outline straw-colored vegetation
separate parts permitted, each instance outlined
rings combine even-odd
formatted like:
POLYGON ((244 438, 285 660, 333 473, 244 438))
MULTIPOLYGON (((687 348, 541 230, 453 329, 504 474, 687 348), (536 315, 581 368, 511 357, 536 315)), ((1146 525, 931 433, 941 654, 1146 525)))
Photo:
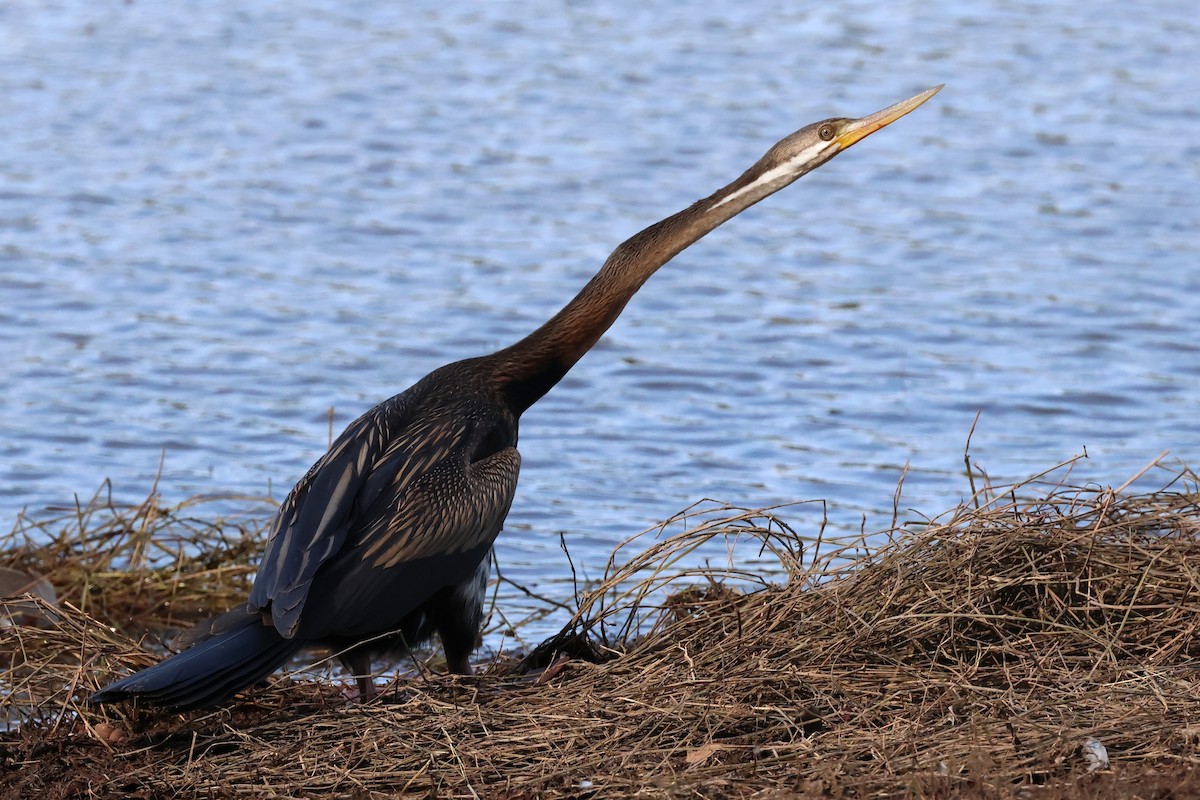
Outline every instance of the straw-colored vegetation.
POLYGON ((786 508, 754 511, 704 503, 618 549, 603 581, 580 591, 578 613, 563 631, 523 659, 500 657, 474 678, 422 673, 395 680, 379 703, 348 703, 337 683, 300 677, 274 679, 228 708, 182 716, 142 709, 87 707, 84 698, 101 683, 158 658, 137 643, 147 630, 164 631, 241 599, 259 543, 258 527, 198 521, 200 506, 119 508, 100 502, 58 521, 18 529, 8 541, 8 565, 49 576, 62 598, 51 626, 0 629, 5 714, 24 723, 0 737, 0 793, 24 797, 382 797, 403 794, 433 797, 1035 797, 1190 796, 1200 792, 1193 768, 1200 758, 1200 492, 1195 474, 1154 468, 1139 484, 1159 478, 1155 492, 1070 486, 1044 478, 1014 487, 986 488, 946 516, 846 545, 821 541, 821 532, 789 528, 786 508), (733 567, 696 569, 688 551, 732 539, 757 541, 781 563, 773 585, 733 567))

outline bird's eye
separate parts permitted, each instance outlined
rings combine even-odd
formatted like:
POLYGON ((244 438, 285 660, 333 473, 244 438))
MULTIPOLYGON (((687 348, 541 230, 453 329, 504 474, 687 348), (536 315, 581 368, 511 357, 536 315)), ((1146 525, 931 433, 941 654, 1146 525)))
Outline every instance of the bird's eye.
POLYGON ((819 128, 818 134, 821 140, 825 141, 829 141, 833 138, 834 134, 833 126, 829 125, 824 125, 819 128))

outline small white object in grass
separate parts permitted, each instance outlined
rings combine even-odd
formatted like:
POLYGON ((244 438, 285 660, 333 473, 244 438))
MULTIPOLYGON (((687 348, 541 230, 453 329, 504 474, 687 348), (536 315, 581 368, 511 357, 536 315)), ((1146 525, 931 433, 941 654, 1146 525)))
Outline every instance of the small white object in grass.
POLYGON ((578 788, 584 790, 593 789, 593 783, 589 780, 584 779, 579 782, 578 788))
POLYGON ((1109 767, 1109 759, 1107 751, 1105 747, 1099 740, 1090 737, 1084 742, 1083 749, 1083 755, 1088 763, 1087 770, 1089 773, 1109 767))

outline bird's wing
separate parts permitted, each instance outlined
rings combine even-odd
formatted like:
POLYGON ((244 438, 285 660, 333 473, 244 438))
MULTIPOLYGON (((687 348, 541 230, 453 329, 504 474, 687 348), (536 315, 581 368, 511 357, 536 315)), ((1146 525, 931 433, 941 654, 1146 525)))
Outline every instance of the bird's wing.
POLYGON ((251 608, 270 609, 273 624, 288 639, 295 635, 313 580, 322 566, 337 558, 344 573, 357 573, 353 562, 369 558, 374 565, 385 553, 390 564, 435 553, 452 553, 470 542, 494 539, 511 503, 519 460, 498 472, 482 470, 476 479, 477 465, 469 464, 467 444, 474 422, 456 417, 410 420, 399 397, 372 410, 352 424, 294 488, 276 515, 250 598, 251 608), (430 524, 425 511, 442 508, 441 502, 464 503, 463 488, 467 507, 473 502, 488 505, 473 512, 458 511, 458 524, 430 524), (393 543, 380 552, 370 549, 377 535, 393 543), (470 489, 491 487, 490 502, 475 497, 470 489))
POLYGON ((382 493, 371 515, 354 537, 354 546, 361 554, 361 559, 373 568, 388 569, 403 563, 438 556, 449 556, 475 549, 484 544, 490 545, 501 528, 515 494, 520 458, 516 448, 509 447, 473 463, 444 461, 425 470, 416 478, 382 493))
POLYGON ((398 396, 372 409, 349 425, 346 429, 289 493, 275 516, 249 601, 252 609, 270 609, 277 627, 287 638, 292 636, 312 578, 320 566, 340 551, 362 508, 371 505, 383 486, 377 464, 404 454, 396 452, 408 445, 421 450, 422 440, 404 436, 405 410, 403 396, 398 396), (400 435, 393 437, 392 430, 400 429, 400 435))
POLYGON ((300 632, 305 638, 352 637, 388 630, 442 589, 463 583, 474 575, 502 527, 515 493, 521 457, 515 448, 507 447, 470 464, 465 458, 440 462, 407 482, 384 490, 356 527, 341 551, 316 575, 300 632))

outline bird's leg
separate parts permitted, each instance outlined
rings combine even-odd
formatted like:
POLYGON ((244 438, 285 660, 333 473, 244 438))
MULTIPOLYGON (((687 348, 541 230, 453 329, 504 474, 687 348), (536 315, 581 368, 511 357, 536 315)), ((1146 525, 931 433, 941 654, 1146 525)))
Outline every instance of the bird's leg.
POLYGON ((470 651, 464 653, 458 654, 452 657, 448 651, 446 655, 448 668, 451 673, 463 675, 473 675, 473 668, 469 660, 470 651))
POLYGON ((479 636, 479 615, 457 609, 441 608, 435 616, 437 629, 441 639, 448 669, 452 674, 471 675, 473 671, 469 658, 477 644, 479 636))
POLYGON ((359 648, 342 654, 339 659, 344 667, 351 675, 356 682, 359 694, 358 700, 364 703, 369 701, 375 697, 376 692, 371 673, 371 661, 369 653, 359 648))
POLYGON ((447 588, 437 595, 428 607, 431 620, 441 640, 449 671, 454 674, 471 675, 473 671, 469 657, 479 642, 483 613, 483 605, 492 556, 489 552, 478 564, 473 575, 463 582, 447 588))

